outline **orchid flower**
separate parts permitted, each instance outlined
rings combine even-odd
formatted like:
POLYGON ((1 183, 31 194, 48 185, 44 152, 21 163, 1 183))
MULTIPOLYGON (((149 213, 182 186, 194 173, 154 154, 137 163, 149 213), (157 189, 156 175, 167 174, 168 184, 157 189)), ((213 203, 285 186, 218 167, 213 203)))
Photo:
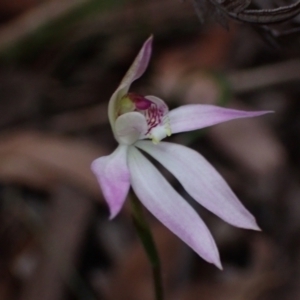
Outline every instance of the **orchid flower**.
POLYGON ((213 238, 205 224, 196 212, 188 203, 170 184, 150 161, 143 154, 140 150, 144 151, 160 163, 177 178, 187 192, 193 199, 228 223, 234 226, 247 229, 259 230, 254 217, 250 213, 242 204, 218 172, 197 152, 184 146, 160 141, 166 137, 176 133, 199 129, 234 119, 259 116, 269 112, 265 111, 255 112, 248 112, 224 108, 211 105, 185 105, 170 111, 164 101, 154 96, 143 96, 129 92, 130 85, 144 73, 148 65, 152 49, 152 35, 143 45, 140 51, 115 92, 110 99, 108 110, 109 121, 115 138, 119 145, 111 155, 98 158, 93 162, 91 167, 98 180, 110 210, 110 219, 114 218, 120 211, 127 196, 130 186, 145 207, 160 221, 204 259, 220 268, 221 264, 217 247, 213 238))

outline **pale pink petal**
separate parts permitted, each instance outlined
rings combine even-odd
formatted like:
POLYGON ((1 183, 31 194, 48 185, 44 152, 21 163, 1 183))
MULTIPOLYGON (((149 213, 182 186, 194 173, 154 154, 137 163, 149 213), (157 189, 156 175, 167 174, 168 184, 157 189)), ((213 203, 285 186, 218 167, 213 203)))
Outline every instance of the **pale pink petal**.
POLYGON ((140 141, 135 145, 148 153, 158 161, 177 178, 188 193, 199 203, 209 210, 214 213, 227 222, 238 227, 250 229, 259 230, 254 217, 249 212, 241 203, 225 181, 207 160, 197 152, 184 146, 176 144, 163 142, 157 145, 153 145, 150 141, 140 141))
POLYGON ((132 144, 147 132, 147 123, 145 118, 141 113, 137 112, 130 112, 122 115, 117 118, 115 125, 115 135, 118 142, 122 144, 130 145, 132 144))
POLYGON ((192 104, 190 105, 185 105, 172 110, 168 113, 172 133, 184 132, 203 128, 231 120, 241 118, 254 117, 273 112, 271 111, 243 111, 225 108, 211 105, 192 104))
POLYGON ((134 147, 130 147, 128 157, 128 163, 131 175, 131 182, 133 189, 137 196, 146 208, 159 220, 203 258, 207 261, 221 268, 221 264, 218 251, 213 238, 208 229, 204 223, 195 211, 172 187, 154 166, 134 147))
POLYGON ((144 97, 149 100, 156 105, 157 109, 160 111, 163 116, 165 116, 168 112, 169 110, 167 104, 161 99, 155 96, 149 95, 144 97))
POLYGON ((147 96, 144 98, 151 101, 151 107, 146 110, 141 112, 146 116, 148 124, 148 132, 145 137, 152 139, 153 143, 157 144, 160 141, 166 137, 171 135, 170 125, 168 121, 168 113, 169 109, 165 102, 161 99, 157 97, 153 96, 147 96))
POLYGON ((108 114, 110 123, 114 132, 114 124, 116 117, 116 113, 117 111, 116 106, 119 99, 126 95, 129 89, 132 82, 139 78, 145 71, 148 65, 151 56, 152 48, 152 44, 153 38, 154 37, 150 36, 143 45, 137 56, 129 69, 125 75, 116 91, 114 92, 109 101, 108 114))
POLYGON ((126 87, 124 86, 129 86, 133 83, 132 82, 139 78, 141 76, 142 76, 148 66, 152 51, 152 46, 153 38, 152 34, 144 43, 142 47, 134 61, 129 69, 123 78, 120 85, 126 87))
POLYGON ((101 157, 93 161, 91 168, 93 172, 96 176, 100 185, 105 199, 109 206, 110 210, 110 219, 114 218, 118 214, 122 207, 128 193, 130 185, 130 175, 127 164, 127 158, 128 146, 121 145, 110 155, 101 157))

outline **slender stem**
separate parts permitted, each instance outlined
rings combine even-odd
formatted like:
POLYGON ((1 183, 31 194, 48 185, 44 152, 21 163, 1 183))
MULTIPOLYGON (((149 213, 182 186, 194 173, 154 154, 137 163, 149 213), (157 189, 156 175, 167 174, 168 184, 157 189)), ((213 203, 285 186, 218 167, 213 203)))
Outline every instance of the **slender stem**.
POLYGON ((164 300, 163 294, 163 290, 162 281, 160 260, 152 234, 150 228, 145 219, 143 214, 143 210, 140 201, 133 195, 130 197, 131 201, 133 218, 133 222, 135 226, 138 235, 141 241, 150 262, 152 269, 154 283, 155 293, 155 300, 164 300))

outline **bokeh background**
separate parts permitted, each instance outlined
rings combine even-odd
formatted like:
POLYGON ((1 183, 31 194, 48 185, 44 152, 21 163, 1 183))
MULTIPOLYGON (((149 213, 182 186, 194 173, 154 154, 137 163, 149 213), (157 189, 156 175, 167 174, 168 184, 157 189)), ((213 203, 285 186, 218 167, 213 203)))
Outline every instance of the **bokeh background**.
MULTIPOLYGON (((106 300, 153 300, 151 269, 133 228, 129 205, 125 205, 120 215, 113 221, 108 221, 108 210, 96 180, 90 170, 92 159, 109 154, 116 146, 108 123, 107 110, 108 100, 143 43, 150 34, 154 34, 154 48, 151 63, 145 75, 133 85, 131 90, 137 93, 155 95, 166 100, 170 108, 189 103, 214 104, 248 110, 274 110, 276 113, 257 118, 232 121, 205 130, 172 136, 169 140, 195 149, 203 154, 223 176, 247 208, 255 215, 263 232, 254 232, 233 228, 193 202, 171 175, 164 171, 165 175, 195 208, 210 228, 220 250, 224 271, 220 270, 202 260, 167 229, 146 212, 161 256, 166 300, 292 300, 300 299, 300 91, 300 48, 299 17, 272 27, 250 25, 229 21, 227 29, 222 27, 213 19, 203 24, 199 21, 191 1, 159 0, 0 0, 0 300, 57 300, 61 299, 106 300)), ((263 1, 263 5, 270 8, 297 1, 270 1, 263 1)))

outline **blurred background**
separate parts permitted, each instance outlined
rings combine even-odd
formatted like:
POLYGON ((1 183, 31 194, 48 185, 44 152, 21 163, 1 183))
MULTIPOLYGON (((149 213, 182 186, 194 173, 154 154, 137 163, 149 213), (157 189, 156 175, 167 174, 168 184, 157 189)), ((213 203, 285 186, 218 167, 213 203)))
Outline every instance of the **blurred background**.
MULTIPOLYGON (((198 150, 216 167, 248 209, 255 215, 262 232, 253 232, 235 228, 225 223, 198 205, 194 206, 210 228, 219 248, 224 269, 220 271, 215 267, 205 262, 157 221, 147 213, 161 257, 166 300, 286 300, 300 299, 300 101, 300 51, 299 16, 279 25, 265 26, 249 25, 228 20, 227 24, 207 15, 211 22, 201 23, 195 10, 201 8, 200 2, 169 0, 0 0, 0 300, 57 300, 61 299, 108 300, 154 300, 150 266, 134 231, 128 203, 115 220, 109 221, 107 208, 96 180, 90 170, 90 164, 96 157, 109 154, 116 146, 107 118, 108 101, 143 43, 151 34, 155 35, 152 60, 146 74, 132 86, 131 91, 145 95, 155 95, 166 100, 170 108, 189 103, 215 104, 247 110, 273 110, 277 113, 257 118, 232 121, 205 130, 172 136, 169 140, 198 150)), ((272 8, 297 1, 270 1, 263 1, 264 7, 272 8)), ((187 200, 194 204, 170 174, 165 175, 187 200)), ((262 5, 260 1, 252 1, 252 5, 262 5)))

